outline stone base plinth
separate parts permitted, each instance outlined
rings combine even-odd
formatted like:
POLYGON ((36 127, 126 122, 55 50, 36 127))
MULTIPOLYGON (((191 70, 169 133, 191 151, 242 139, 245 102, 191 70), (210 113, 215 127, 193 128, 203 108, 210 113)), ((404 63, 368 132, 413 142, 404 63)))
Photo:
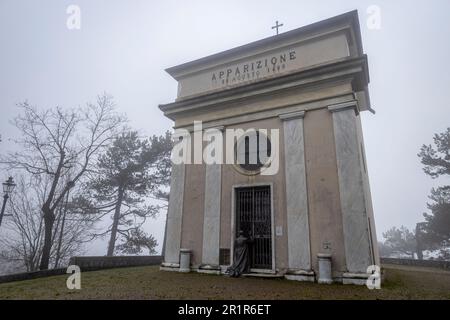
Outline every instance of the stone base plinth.
POLYGON ((200 265, 197 270, 197 272, 202 273, 211 274, 215 274, 219 275, 221 274, 221 270, 220 266, 212 265, 200 265))
POLYGON ((367 279, 369 278, 370 274, 364 273, 344 273, 342 277, 342 283, 345 284, 364 285, 366 285, 367 279))
POLYGON ((173 263, 163 262, 160 266, 160 270, 163 271, 174 271, 178 272, 179 270, 179 264, 177 263, 173 263))
POLYGON ((315 280, 315 275, 314 271, 310 270, 288 270, 285 275, 285 278, 289 280, 299 281, 314 282, 315 280))
POLYGON ((332 258, 331 254, 327 253, 318 253, 317 255, 319 266, 319 270, 318 283, 323 284, 329 284, 333 283, 332 275, 331 258, 332 258))

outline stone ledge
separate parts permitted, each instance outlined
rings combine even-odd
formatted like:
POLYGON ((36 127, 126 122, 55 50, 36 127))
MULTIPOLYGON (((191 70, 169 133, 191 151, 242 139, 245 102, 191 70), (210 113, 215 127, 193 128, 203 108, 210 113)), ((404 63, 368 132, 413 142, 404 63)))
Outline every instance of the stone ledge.
POLYGON ((363 273, 344 273, 342 276, 342 283, 345 284, 364 285, 366 285, 366 282, 370 275, 371 274, 363 273))
POLYGON ((204 269, 198 268, 197 271, 198 273, 211 274, 219 275, 221 274, 221 270, 220 269, 216 270, 208 269, 204 269))
POLYGON ((266 79, 261 81, 250 83, 233 88, 206 93, 197 96, 187 97, 168 104, 160 104, 159 108, 169 118, 174 119, 174 114, 181 112, 191 111, 195 109, 201 109, 211 105, 218 105, 240 101, 245 98, 255 97, 272 94, 277 91, 302 88, 308 88, 322 84, 327 82, 351 78, 355 80, 357 88, 361 88, 367 85, 366 81, 368 69, 366 55, 353 58, 344 58, 332 62, 286 74, 279 77, 266 79))
POLYGON ((381 257, 380 260, 381 260, 381 264, 392 264, 399 265, 412 266, 425 267, 438 268, 446 270, 450 270, 450 261, 446 260, 443 261, 439 260, 423 260, 413 259, 395 258, 391 258, 381 257))
POLYGON ((172 263, 162 262, 160 266, 160 270, 162 271, 166 271, 177 272, 179 271, 179 264, 177 263, 172 263))
POLYGON ((69 265, 76 265, 80 267, 81 271, 90 271, 113 268, 125 267, 148 266, 153 265, 157 265, 161 264, 162 260, 162 256, 77 256, 70 259, 69 265))
POLYGON ((4 283, 17 281, 21 281, 34 279, 38 278, 47 277, 66 274, 66 268, 60 268, 56 269, 53 269, 37 271, 29 272, 18 273, 3 275, 0 276, 0 283, 4 283))
MULTIPOLYGON (((161 264, 162 256, 115 256, 111 257, 103 256, 79 256, 70 258, 69 265, 75 265, 79 266, 82 272, 125 267, 148 266, 161 264)), ((66 274, 67 268, 60 268, 56 269, 52 269, 30 272, 10 274, 0 276, 0 283, 27 280, 39 278, 66 274)))
POLYGON ((359 112, 358 104, 357 100, 353 100, 355 101, 351 101, 343 103, 336 104, 328 106, 328 110, 331 112, 336 112, 345 110, 349 109, 353 109, 358 116, 359 112))
POLYGON ((197 269, 197 272, 202 273, 211 274, 215 274, 220 275, 221 273, 221 269, 219 265, 215 265, 205 264, 204 265, 200 265, 197 269))
POLYGON ((161 266, 165 267, 174 268, 179 268, 179 263, 178 263, 163 262, 162 261, 161 266))
POLYGON ((285 278, 288 280, 298 281, 315 282, 315 273, 312 271, 308 271, 298 270, 300 271, 290 272, 289 272, 285 274, 285 278))
POLYGON ((285 121, 297 119, 303 119, 305 115, 305 111, 296 111, 298 112, 294 112, 281 114, 279 116, 280 119, 285 121))
POLYGON ((330 279, 321 279, 319 278, 317 282, 320 284, 331 284, 335 281, 334 280, 330 279))
POLYGON ((249 277, 266 278, 282 278, 285 276, 281 274, 265 273, 243 273, 242 276, 245 277, 249 277))

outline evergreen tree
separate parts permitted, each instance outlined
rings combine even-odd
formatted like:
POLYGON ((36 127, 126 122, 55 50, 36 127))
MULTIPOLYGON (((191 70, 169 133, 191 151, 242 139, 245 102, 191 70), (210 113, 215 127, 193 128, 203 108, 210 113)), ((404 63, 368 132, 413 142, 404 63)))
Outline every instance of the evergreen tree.
MULTIPOLYGON (((166 168, 161 163, 167 162, 166 156, 170 153, 171 143, 167 143, 166 139, 171 139, 170 134, 160 137, 154 136, 148 140, 139 138, 136 130, 123 133, 115 139, 112 145, 99 159, 95 178, 89 184, 89 188, 92 192, 91 196, 95 199, 96 204, 108 213, 112 213, 112 221, 109 227, 102 235, 110 234, 107 255, 111 257, 114 253, 117 239, 121 236, 124 241, 126 249, 126 243, 138 237, 147 236, 139 229, 148 218, 155 217, 159 209, 158 205, 149 204, 148 197, 160 191, 166 180, 162 177, 164 173, 161 167, 166 168)), ((138 241, 134 243, 144 243, 138 241)))
MULTIPOLYGON (((424 213, 425 221, 423 233, 422 237, 425 245, 432 250, 441 249, 441 258, 446 259, 450 258, 450 186, 441 186, 443 187, 433 188, 429 197, 433 201, 427 205, 432 214, 424 213)), ((424 172, 433 178, 437 178, 443 176, 450 175, 450 127, 444 132, 439 134, 435 134, 434 139, 434 145, 423 145, 418 155, 421 159, 422 164, 424 164, 424 172)))
POLYGON ((393 227, 387 231, 383 233, 383 238, 386 239, 384 243, 385 246, 390 249, 392 253, 403 254, 407 255, 414 259, 414 254, 416 251, 416 242, 414 232, 409 231, 406 227, 402 226, 399 228, 393 227))

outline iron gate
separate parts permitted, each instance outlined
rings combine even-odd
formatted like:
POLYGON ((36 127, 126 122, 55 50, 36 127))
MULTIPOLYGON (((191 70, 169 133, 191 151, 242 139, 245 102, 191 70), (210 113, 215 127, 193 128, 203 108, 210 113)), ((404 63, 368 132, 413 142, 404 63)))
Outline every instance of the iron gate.
POLYGON ((252 240, 250 243, 250 254, 251 268, 266 269, 272 269, 272 236, 271 213, 271 198, 269 186, 259 186, 255 187, 236 188, 236 201, 235 205, 236 211, 236 238, 240 230, 244 231, 244 235, 252 240))

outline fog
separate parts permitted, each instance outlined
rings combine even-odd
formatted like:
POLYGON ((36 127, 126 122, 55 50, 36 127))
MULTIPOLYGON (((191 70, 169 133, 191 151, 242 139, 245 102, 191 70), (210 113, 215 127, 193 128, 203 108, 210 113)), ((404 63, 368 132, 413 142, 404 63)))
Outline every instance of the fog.
MULTIPOLYGON (((366 154, 371 186, 378 239, 388 227, 404 225, 413 229, 426 210, 427 197, 431 188, 449 182, 433 180, 424 174, 417 154, 421 145, 431 143, 433 134, 444 131, 450 124, 450 61, 450 42, 448 38, 450 31, 450 2, 446 0, 414 3, 410 1, 290 1, 115 1, 111 0, 63 1, 44 0, 40 1, 2 0, 0 4, 0 133, 2 137, 0 154, 13 147, 10 140, 17 132, 9 122, 17 113, 16 103, 26 100, 40 107, 75 107, 95 100, 96 95, 105 91, 113 95, 120 111, 128 115, 132 127, 147 135, 161 134, 172 126, 171 121, 165 118, 157 106, 174 100, 177 92, 176 83, 163 69, 185 62, 274 35, 272 28, 276 20, 285 25, 279 31, 284 32, 355 9, 359 11, 364 50, 369 59, 371 103, 377 114, 366 113, 362 114, 366 154), (67 6, 78 5, 81 10, 81 28, 73 31, 67 28, 67 6), (370 5, 377 5, 381 11, 380 29, 369 29, 366 24, 368 16, 367 9, 370 5)), ((162 245, 165 214, 161 214, 157 219, 147 221, 146 231, 152 233, 162 245)), ((88 254, 105 254, 107 241, 98 241, 88 247, 88 254)), ((8 172, 0 171, 2 182, 8 177, 8 172)))

